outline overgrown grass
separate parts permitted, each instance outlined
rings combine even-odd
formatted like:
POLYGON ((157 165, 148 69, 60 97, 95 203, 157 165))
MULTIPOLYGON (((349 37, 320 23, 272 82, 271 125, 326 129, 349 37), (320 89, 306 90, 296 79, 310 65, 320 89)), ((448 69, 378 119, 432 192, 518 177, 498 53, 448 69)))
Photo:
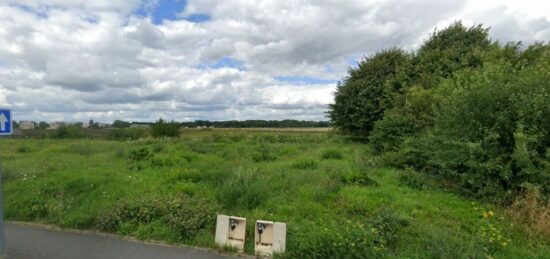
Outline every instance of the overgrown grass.
POLYGON ((178 139, 141 139, 132 141, 25 139, 4 139, 0 143, 4 185, 5 217, 10 220, 33 221, 73 228, 94 229, 149 239, 214 248, 215 214, 228 214, 246 217, 248 222, 245 252, 253 255, 253 222, 258 219, 287 222, 288 226, 287 253, 278 256, 288 258, 363 258, 367 257, 434 258, 525 258, 544 257, 550 254, 549 240, 543 235, 531 235, 529 229, 504 209, 475 201, 437 187, 433 181, 413 172, 380 167, 379 159, 371 155, 367 146, 328 133, 249 132, 213 131, 186 132, 178 139))

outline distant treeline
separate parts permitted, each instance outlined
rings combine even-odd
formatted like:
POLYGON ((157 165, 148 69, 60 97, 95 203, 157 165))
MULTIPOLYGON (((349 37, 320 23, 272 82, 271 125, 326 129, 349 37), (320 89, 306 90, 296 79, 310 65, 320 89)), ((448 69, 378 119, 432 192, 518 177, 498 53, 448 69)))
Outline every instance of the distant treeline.
POLYGON ((311 121, 289 120, 250 120, 238 121, 234 120, 230 121, 218 121, 198 120, 193 122, 183 122, 182 125, 184 127, 210 127, 210 126, 218 128, 298 128, 321 127, 329 127, 329 121, 311 121))
MULTIPOLYGON (((181 126, 189 128, 203 127, 226 128, 304 128, 325 127, 329 127, 330 125, 328 121, 314 121, 292 120, 249 120, 239 121, 235 120, 227 121, 217 121, 201 120, 197 120, 192 122, 181 122, 181 126)), ((131 122, 134 124, 150 125, 154 123, 135 122, 131 122)), ((113 126, 117 125, 121 123, 116 123, 113 126)), ((129 122, 127 125, 130 126, 129 122)))

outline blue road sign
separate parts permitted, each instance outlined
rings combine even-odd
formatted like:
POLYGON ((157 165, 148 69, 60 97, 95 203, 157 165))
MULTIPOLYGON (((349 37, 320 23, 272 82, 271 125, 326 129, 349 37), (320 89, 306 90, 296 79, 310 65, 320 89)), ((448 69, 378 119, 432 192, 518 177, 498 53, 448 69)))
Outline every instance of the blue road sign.
POLYGON ((13 133, 12 120, 11 111, 7 109, 0 109, 0 135, 10 135, 13 133))

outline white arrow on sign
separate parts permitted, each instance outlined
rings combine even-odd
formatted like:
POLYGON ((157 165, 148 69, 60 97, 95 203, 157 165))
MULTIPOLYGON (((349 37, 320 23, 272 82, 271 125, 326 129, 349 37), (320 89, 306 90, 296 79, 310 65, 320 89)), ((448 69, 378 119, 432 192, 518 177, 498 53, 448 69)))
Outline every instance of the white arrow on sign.
POLYGON ((4 113, 0 113, 0 131, 5 131, 7 126, 6 126, 8 122, 7 118, 5 117, 4 113))

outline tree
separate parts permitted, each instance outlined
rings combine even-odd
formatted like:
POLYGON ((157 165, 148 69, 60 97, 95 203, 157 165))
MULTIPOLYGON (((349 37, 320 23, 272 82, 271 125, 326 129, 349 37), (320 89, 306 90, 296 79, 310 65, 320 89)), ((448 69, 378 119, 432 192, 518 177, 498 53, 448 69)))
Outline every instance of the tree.
POLYGON ((41 121, 40 123, 39 121, 38 128, 42 130, 49 128, 50 125, 46 122, 45 121, 41 121))
POLYGON ((125 128, 130 127, 130 123, 125 121, 119 120, 115 120, 112 125, 112 127, 119 128, 125 128))
POLYGON ((379 52, 369 57, 360 62, 357 68, 353 68, 349 70, 348 77, 338 84, 335 94, 335 102, 329 106, 329 116, 333 126, 353 135, 357 137, 367 137, 371 131, 375 122, 379 120, 383 117, 385 111, 393 106, 393 100, 396 94, 402 92, 408 77, 408 73, 406 69, 409 65, 411 60, 410 55, 400 49, 395 48, 379 52), (399 80, 394 80, 397 78, 402 78, 399 80))
POLYGON ((180 124, 173 121, 171 122, 165 122, 161 117, 159 120, 155 122, 152 126, 152 133, 153 137, 159 138, 162 137, 178 137, 180 133, 181 124, 180 126, 180 124))
POLYGON ((483 57, 490 48, 495 46, 489 38, 488 29, 478 25, 467 28, 460 22, 456 22, 441 31, 435 31, 426 42, 425 41, 416 54, 413 60, 416 83, 426 88, 430 88, 435 86, 444 78, 448 78, 455 72, 465 68, 475 68, 483 66, 483 57))
POLYGON ((99 123, 95 122, 91 119, 90 121, 89 119, 88 126, 88 127, 94 129, 98 129, 100 128, 99 123))

